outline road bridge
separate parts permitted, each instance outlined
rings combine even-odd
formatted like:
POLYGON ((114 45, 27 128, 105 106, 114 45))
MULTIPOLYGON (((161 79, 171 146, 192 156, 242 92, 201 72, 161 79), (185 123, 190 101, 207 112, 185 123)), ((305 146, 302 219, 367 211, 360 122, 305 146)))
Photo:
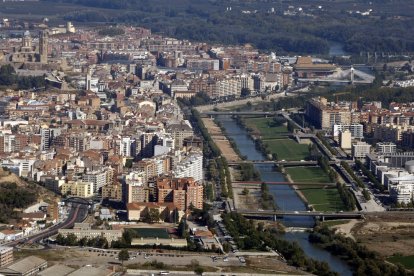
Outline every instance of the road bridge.
POLYGON ((287 161, 269 160, 243 160, 239 161, 234 161, 228 162, 228 165, 232 165, 249 164, 273 164, 277 165, 294 166, 301 166, 318 165, 318 162, 316 161, 305 161, 307 160, 299 161, 287 161))
POLYGON ((271 116, 280 115, 283 113, 279 111, 235 111, 204 111, 199 113, 202 115, 207 115, 211 116, 218 115, 260 115, 271 116))
POLYGON ((321 219, 322 221, 326 219, 364 219, 364 214, 359 212, 330 212, 308 211, 294 211, 272 210, 262 210, 258 211, 244 210, 237 210, 238 213, 246 217, 251 218, 272 218, 273 220, 277 220, 277 217, 291 216, 296 217, 312 217, 317 219, 321 219))
POLYGON ((260 185, 263 183, 265 183, 267 185, 301 185, 320 186, 332 186, 336 187, 336 183, 324 183, 304 182, 281 182, 255 181, 238 181, 236 182, 232 182, 232 184, 245 185, 260 185))
MULTIPOLYGON (((238 161, 229 161, 227 165, 234 166, 242 164, 271 164, 287 166, 314 166, 318 165, 318 161, 309 160, 293 161, 273 160, 242 160, 238 161)), ((334 165, 338 163, 337 161, 333 160, 332 160, 328 162, 330 165, 334 165)))

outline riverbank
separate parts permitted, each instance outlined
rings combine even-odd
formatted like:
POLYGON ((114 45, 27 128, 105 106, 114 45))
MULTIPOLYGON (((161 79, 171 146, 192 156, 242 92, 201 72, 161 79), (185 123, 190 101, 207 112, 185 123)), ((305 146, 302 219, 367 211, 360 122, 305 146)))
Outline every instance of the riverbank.
MULTIPOLYGON (((346 264, 324 250, 310 244, 308 240, 309 233, 301 232, 293 232, 291 233, 280 234, 279 238, 299 245, 307 255, 320 261, 326 261, 332 269, 341 275, 348 276, 352 275, 346 264)), ((219 115, 215 118, 226 130, 228 136, 233 139, 242 155, 246 156, 247 160, 264 160, 263 154, 255 147, 255 143, 245 129, 239 126, 231 116, 227 115, 219 115)), ((303 201, 291 186, 287 185, 268 185, 269 192, 273 197, 275 203, 280 210, 289 211, 305 211, 307 209, 303 201)), ((254 164, 255 169, 260 173, 260 181, 267 182, 286 182, 286 178, 281 172, 281 170, 275 169, 273 164, 259 164, 254 164)), ((315 225, 315 221, 312 217, 289 216, 285 216, 281 218, 277 217, 277 222, 281 223, 287 227, 311 228, 315 225)))
MULTIPOLYGON (((262 152, 269 159, 273 159, 291 161, 300 161, 312 157, 311 153, 313 150, 312 144, 301 144, 289 138, 292 129, 289 130, 285 119, 275 117, 271 118, 261 117, 245 117, 237 116, 235 119, 238 125, 246 130, 249 134, 251 138, 255 140, 256 148, 262 152)), ((319 185, 333 182, 328 174, 319 166, 311 167, 298 167, 282 168, 285 177, 291 183, 311 183, 315 186, 307 185, 296 185, 293 187, 299 198, 304 202, 307 207, 317 211, 342 211, 347 209, 344 204, 336 187, 326 187, 319 185)))
POLYGON ((212 119, 208 118, 202 118, 202 121, 213 141, 221 151, 223 157, 229 162, 236 162, 241 160, 240 156, 237 154, 231 145, 229 141, 218 125, 212 119))

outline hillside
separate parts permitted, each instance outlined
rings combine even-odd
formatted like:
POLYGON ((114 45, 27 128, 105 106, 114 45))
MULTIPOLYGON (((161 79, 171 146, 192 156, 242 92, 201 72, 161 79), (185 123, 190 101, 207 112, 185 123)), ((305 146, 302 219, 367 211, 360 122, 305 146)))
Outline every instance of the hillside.
POLYGON ((14 174, 0 168, 0 223, 7 223, 11 219, 15 219, 19 217, 19 213, 23 209, 35 203, 42 201, 49 202, 49 203, 56 199, 56 195, 37 184, 26 182, 14 174))
POLYGON ((369 1, 351 0, 345 1, 317 0, 313 1, 301 0, 288 1, 230 0, 217 1, 213 0, 130 0, 45 0, 37 1, 0 2, 0 17, 21 19, 39 19, 46 17, 54 24, 72 20, 76 25, 85 24, 96 24, 119 23, 136 25, 150 28, 155 32, 182 39, 214 43, 233 44, 250 43, 263 51, 275 51, 279 54, 292 53, 315 54, 328 54, 331 40, 340 43, 347 52, 357 55, 361 52, 400 53, 414 52, 414 38, 411 31, 414 27, 413 13, 414 1, 406 0, 377 0, 369 1))

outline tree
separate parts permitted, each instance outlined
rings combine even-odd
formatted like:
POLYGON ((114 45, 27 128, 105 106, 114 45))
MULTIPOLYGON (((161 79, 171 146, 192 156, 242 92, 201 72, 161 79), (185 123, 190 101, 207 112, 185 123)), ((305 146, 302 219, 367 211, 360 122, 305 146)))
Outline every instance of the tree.
POLYGON ((293 123, 290 121, 288 121, 287 126, 288 131, 290 132, 294 132, 295 127, 293 123))
POLYGON ((223 244, 223 251, 227 253, 230 251, 230 244, 226 242, 224 243, 223 244))
POLYGON ((198 275, 202 275, 204 271, 204 268, 200 266, 197 266, 194 270, 194 272, 198 275))
POLYGON ((241 97, 245 97, 250 95, 251 93, 250 89, 248 88, 242 88, 241 91, 241 97))
POLYGON ((245 187, 242 191, 242 195, 246 195, 245 196, 249 194, 249 190, 246 188, 245 187))
POLYGON ((125 168, 132 168, 133 163, 133 159, 127 159, 125 163, 125 168))
POLYGON ((119 252, 118 257, 119 259, 122 263, 123 266, 123 262, 128 260, 130 257, 129 253, 127 249, 123 249, 119 252))
POLYGON ((160 214, 158 209, 152 208, 143 216, 143 221, 148 223, 152 223, 157 222, 160 220, 160 214))
POLYGON ((67 235, 66 240, 66 245, 70 246, 74 246, 77 245, 77 236, 76 238, 75 234, 71 233, 67 235))

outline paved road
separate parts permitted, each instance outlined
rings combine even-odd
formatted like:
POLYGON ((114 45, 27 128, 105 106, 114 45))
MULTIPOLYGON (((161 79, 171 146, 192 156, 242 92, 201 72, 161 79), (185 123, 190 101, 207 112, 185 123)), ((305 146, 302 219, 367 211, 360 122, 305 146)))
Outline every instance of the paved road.
POLYGON ((75 222, 79 222, 83 221, 86 216, 87 212, 87 206, 79 204, 73 204, 71 210, 67 219, 63 222, 55 225, 41 232, 25 238, 13 241, 4 245, 11 246, 15 246, 24 240, 26 243, 35 243, 41 240, 57 234, 59 229, 68 228, 72 227, 75 222))

